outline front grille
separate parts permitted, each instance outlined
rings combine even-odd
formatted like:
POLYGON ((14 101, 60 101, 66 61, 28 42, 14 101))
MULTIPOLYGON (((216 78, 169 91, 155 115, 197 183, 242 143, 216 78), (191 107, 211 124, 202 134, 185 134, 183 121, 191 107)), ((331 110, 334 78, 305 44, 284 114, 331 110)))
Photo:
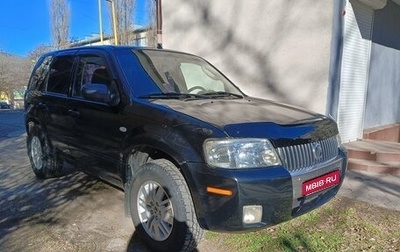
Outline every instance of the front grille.
POLYGON ((291 173, 299 171, 330 160, 334 158, 338 155, 338 145, 336 137, 330 138, 315 142, 278 148, 277 151, 286 169, 291 173))

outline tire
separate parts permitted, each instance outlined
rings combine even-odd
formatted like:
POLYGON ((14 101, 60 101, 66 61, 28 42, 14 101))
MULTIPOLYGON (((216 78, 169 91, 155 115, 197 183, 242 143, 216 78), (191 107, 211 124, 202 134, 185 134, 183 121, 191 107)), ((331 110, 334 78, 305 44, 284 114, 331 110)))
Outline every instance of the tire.
POLYGON ((199 225, 195 213, 191 196, 187 185, 182 175, 172 163, 164 159, 158 159, 145 164, 140 167, 128 187, 128 196, 130 212, 135 229, 142 238, 144 243, 153 251, 191 251, 195 249, 202 237, 203 231, 199 225))
POLYGON ((28 133, 27 142, 27 146, 28 154, 33 171, 37 178, 43 179, 60 176, 62 168, 62 163, 59 161, 55 152, 51 147, 40 126, 36 124, 31 125, 28 133))

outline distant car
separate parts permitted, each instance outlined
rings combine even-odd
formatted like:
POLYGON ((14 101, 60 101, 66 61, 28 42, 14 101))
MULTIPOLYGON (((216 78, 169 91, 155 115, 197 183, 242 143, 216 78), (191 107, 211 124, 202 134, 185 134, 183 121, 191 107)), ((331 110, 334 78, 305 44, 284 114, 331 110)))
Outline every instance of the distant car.
POLYGON ((9 103, 4 102, 0 102, 0 109, 5 110, 10 110, 11 109, 11 105, 7 104, 9 103))
POLYGON ((340 141, 337 125, 331 118, 284 104, 247 96, 219 71, 204 59, 194 55, 169 50, 128 47, 95 46, 51 52, 42 56, 34 67, 25 96, 25 117, 28 153, 34 173, 41 179, 62 174, 63 160, 74 164, 87 173, 92 174, 125 190, 125 201, 127 212, 131 215, 135 228, 152 251, 190 251, 198 244, 204 229, 216 231, 238 231, 259 229, 280 223, 301 215, 324 204, 336 195, 344 179, 347 165, 347 154, 340 141))

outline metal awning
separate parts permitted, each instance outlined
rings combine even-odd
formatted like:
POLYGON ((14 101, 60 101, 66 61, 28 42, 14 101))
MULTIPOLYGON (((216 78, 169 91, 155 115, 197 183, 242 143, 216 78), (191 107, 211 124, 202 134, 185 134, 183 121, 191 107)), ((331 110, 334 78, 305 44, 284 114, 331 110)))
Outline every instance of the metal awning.
MULTIPOLYGON (((385 7, 387 3, 387 0, 357 0, 360 2, 370 7, 375 10, 377 9, 381 9, 385 7)), ((400 2, 399 0, 395 0, 398 1, 400 2)))
POLYGON ((400 5, 400 0, 393 0, 393 2, 394 2, 399 5, 400 5))
MULTIPOLYGON (((374 9, 374 10, 381 9, 385 7, 387 3, 387 0, 357 0, 360 2, 374 9)), ((400 0, 391 0, 395 3, 399 5, 400 5, 400 0)))

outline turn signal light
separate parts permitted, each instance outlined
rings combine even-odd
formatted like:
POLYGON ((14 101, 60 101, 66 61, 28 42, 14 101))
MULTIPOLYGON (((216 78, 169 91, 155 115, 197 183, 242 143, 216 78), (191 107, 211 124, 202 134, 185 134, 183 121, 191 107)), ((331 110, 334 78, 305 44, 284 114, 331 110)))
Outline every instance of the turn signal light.
POLYGON ((233 194, 233 192, 232 191, 228 189, 224 189, 213 187, 207 186, 206 190, 209 194, 210 193, 226 196, 232 196, 233 194))

